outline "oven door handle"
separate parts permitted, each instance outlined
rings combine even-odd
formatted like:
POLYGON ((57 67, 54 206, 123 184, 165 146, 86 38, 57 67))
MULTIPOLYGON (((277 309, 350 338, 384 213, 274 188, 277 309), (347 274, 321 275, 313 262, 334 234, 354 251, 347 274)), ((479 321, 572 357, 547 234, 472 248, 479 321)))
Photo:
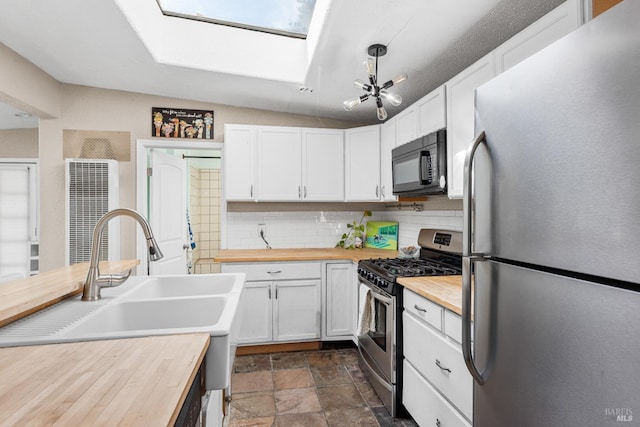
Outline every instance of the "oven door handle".
POLYGON ((387 305, 392 305, 393 301, 392 298, 388 297, 385 295, 376 291, 370 284, 361 281, 361 283, 365 285, 368 288, 372 295, 372 297, 381 301, 387 305))

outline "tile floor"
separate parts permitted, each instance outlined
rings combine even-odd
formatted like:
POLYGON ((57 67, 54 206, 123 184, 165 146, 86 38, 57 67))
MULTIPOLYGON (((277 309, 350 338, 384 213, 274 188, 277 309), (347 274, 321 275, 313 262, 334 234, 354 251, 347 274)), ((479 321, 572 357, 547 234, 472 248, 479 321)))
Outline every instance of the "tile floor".
POLYGON ((228 427, 250 426, 303 427, 330 426, 418 426, 410 419, 392 419, 359 368, 356 349, 350 348, 324 350, 237 356, 232 377, 232 398, 228 427))

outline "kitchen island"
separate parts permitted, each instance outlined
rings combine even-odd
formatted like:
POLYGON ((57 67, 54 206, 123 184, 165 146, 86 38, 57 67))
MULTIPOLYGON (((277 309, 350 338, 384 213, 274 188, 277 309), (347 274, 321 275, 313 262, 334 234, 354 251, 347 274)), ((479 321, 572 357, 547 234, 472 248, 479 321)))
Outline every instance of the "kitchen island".
POLYGON ((209 337, 206 333, 164 336, 6 348, 0 349, 0 412, 3 416, 0 425, 168 425, 175 423, 209 345, 209 337))

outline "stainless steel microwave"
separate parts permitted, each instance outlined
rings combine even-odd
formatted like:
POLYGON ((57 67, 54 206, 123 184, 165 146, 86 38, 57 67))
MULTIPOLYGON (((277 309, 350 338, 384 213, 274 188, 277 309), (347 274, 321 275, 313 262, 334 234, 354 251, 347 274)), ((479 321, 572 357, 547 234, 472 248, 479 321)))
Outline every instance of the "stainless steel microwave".
POLYGON ((399 196, 446 195, 447 187, 446 129, 442 129, 392 149, 392 162, 393 194, 399 196))

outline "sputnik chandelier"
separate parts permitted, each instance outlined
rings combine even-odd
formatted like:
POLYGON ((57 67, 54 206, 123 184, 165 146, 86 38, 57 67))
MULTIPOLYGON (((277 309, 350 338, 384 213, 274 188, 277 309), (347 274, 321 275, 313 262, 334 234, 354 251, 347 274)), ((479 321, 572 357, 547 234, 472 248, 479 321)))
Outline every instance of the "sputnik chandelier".
POLYGON ((374 44, 369 47, 367 51, 370 57, 365 62, 368 74, 369 84, 365 83, 358 79, 354 81, 354 86, 363 89, 366 93, 363 95, 347 100, 343 103, 345 110, 350 111, 359 104, 365 101, 371 97, 375 98, 377 109, 377 118, 382 121, 387 118, 387 113, 382 103, 382 99, 384 99, 394 106, 399 106, 402 102, 402 96, 387 92, 390 87, 403 81, 409 77, 404 72, 394 79, 390 80, 379 86, 378 83, 378 58, 387 54, 387 46, 380 44, 374 44))

